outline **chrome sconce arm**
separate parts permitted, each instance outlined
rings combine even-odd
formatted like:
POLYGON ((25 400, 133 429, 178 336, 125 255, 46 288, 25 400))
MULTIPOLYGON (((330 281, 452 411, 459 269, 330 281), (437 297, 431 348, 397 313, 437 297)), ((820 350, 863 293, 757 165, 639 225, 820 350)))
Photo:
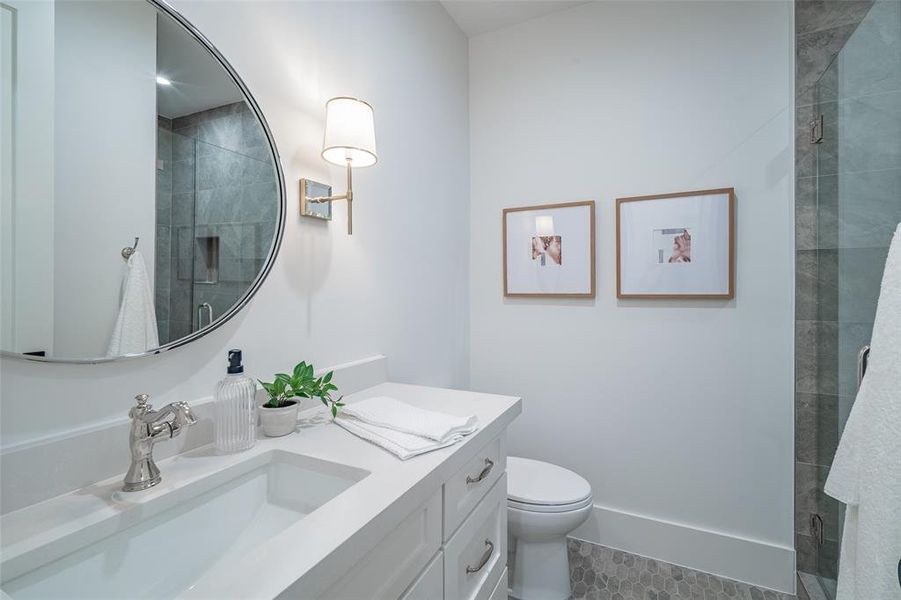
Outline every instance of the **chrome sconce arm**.
MULTIPOLYGON (((346 160, 346 194, 336 195, 309 197, 305 195, 309 186, 302 185, 302 203, 308 203, 317 204, 328 203, 330 206, 333 201, 347 200, 347 231, 348 235, 352 235, 353 231, 353 214, 352 210, 353 204, 352 173, 352 158, 348 157, 346 160)), ((302 215, 311 216, 306 209, 302 205, 302 215)), ((329 218, 332 211, 329 210, 329 218)))

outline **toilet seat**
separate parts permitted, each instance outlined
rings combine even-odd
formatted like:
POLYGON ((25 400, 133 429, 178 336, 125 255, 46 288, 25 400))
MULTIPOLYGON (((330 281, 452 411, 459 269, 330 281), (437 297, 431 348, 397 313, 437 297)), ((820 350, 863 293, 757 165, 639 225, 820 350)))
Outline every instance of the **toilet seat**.
POLYGON ((508 508, 520 510, 527 512, 542 513, 561 513, 579 510, 592 504, 593 497, 589 496, 578 503, 559 505, 550 505, 523 503, 508 499, 507 504, 508 508))
POLYGON ((592 500, 590 484, 578 474, 559 466, 535 460, 512 456, 507 458, 507 472, 508 478, 507 507, 529 512, 544 513, 559 513, 579 510, 591 504, 592 500))

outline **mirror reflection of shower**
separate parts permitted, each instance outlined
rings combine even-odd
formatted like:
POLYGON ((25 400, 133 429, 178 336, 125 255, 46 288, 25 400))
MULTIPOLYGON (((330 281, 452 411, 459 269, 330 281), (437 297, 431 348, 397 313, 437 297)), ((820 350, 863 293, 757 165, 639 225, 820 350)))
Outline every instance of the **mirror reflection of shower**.
POLYGON ((261 148, 246 148, 243 133, 257 122, 243 101, 172 119, 158 117, 157 196, 156 311, 161 344, 178 339, 209 325, 215 315, 221 315, 237 302, 257 276, 268 253, 277 219, 276 206, 265 200, 278 195, 271 161, 258 158, 261 148))

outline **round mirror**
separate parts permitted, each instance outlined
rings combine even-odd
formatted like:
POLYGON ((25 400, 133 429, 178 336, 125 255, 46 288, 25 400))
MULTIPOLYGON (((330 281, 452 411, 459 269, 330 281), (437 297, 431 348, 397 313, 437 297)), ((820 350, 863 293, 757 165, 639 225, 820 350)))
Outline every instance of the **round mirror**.
POLYGON ((274 141, 256 102, 233 69, 201 34, 168 6, 155 0, 85 1, 3 0, 0 60, 2 64, 2 146, 0 260, 0 347, 3 353, 36 360, 71 362, 97 362, 157 353, 190 342, 224 323, 246 304, 268 273, 280 244, 285 216, 284 184, 274 141))

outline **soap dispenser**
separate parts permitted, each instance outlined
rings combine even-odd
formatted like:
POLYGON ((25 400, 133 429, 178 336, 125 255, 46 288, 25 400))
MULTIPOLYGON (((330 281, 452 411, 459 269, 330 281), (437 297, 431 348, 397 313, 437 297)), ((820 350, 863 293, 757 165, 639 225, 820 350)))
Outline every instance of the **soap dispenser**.
POLYGON ((228 352, 227 375, 217 385, 214 398, 215 410, 215 426, 214 437, 216 450, 220 452, 235 452, 251 448, 256 442, 256 407, 255 398, 256 386, 253 380, 244 374, 244 368, 242 364, 242 350, 233 349, 228 352))

